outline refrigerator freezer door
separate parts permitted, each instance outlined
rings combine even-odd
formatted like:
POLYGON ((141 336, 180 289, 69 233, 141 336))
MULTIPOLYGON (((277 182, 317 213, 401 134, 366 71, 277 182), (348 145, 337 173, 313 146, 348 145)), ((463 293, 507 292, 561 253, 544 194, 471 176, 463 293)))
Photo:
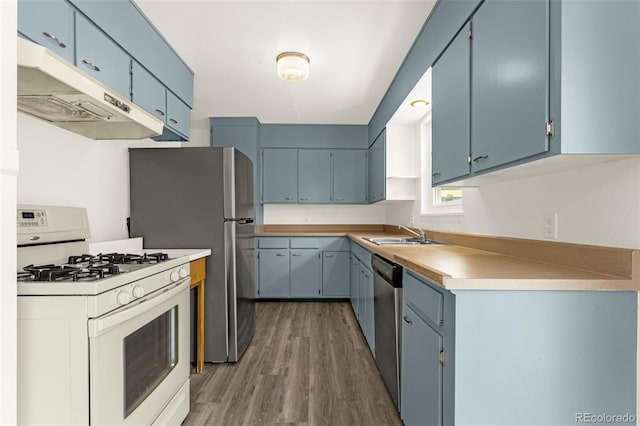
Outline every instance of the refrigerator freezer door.
POLYGON ((253 173, 253 164, 249 158, 241 152, 233 148, 223 148, 223 160, 224 200, 224 217, 228 219, 255 218, 254 202, 253 173))

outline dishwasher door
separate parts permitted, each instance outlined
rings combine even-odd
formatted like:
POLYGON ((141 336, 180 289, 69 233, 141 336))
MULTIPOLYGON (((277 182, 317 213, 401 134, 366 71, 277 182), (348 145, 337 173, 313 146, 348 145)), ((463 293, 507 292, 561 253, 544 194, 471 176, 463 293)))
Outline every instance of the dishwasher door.
POLYGON ((398 410, 399 409, 400 391, 400 366, 401 328, 402 288, 394 286, 383 278, 379 273, 374 272, 374 310, 375 332, 375 359, 386 386, 398 410))

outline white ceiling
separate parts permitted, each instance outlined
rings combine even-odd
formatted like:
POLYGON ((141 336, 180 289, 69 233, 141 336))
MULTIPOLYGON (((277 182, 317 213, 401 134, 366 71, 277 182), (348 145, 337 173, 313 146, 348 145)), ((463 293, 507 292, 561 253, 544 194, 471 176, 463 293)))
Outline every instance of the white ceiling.
POLYGON ((200 121, 212 116, 256 116, 262 123, 312 123, 367 124, 435 3, 435 0, 353 0, 349 1, 327 0, 268 1, 166 0, 135 0, 138 5, 195 73, 194 107, 191 120, 200 121), (310 56, 310 78, 300 83, 284 82, 277 77, 275 59, 278 53, 289 50, 300 51, 310 56))

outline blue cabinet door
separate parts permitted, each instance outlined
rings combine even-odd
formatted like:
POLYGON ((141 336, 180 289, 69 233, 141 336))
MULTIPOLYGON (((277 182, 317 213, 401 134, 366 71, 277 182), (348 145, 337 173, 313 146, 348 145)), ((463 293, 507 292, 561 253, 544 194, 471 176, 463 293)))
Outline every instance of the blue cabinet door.
POLYGON ((76 13, 76 66, 82 70, 130 100, 130 57, 104 33, 81 15, 76 13))
POLYGON ((18 3, 18 32, 33 41, 49 49, 69 62, 73 64, 74 58, 73 13, 72 9, 64 0, 20 0, 18 3))
POLYGON ((358 311, 357 316, 359 324, 365 337, 367 337, 366 322, 366 306, 367 308, 366 299, 366 285, 367 279, 365 275, 366 270, 362 263, 358 261, 358 311))
POLYGON ((375 357, 375 327, 374 304, 374 281, 373 274, 369 269, 365 269, 364 277, 365 281, 364 288, 365 293, 366 315, 365 321, 366 323, 366 336, 371 352, 375 357))
POLYGON ((358 313, 358 286, 359 266, 359 262, 355 256, 351 255, 350 264, 350 299, 353 311, 357 319, 358 313))
POLYGON ((435 426, 442 425, 442 365, 440 361, 440 353, 442 346, 442 337, 417 315, 408 305, 404 303, 403 308, 401 366, 401 416, 406 426, 420 426, 424 425, 435 426))
POLYGON ((365 204, 367 196, 366 189, 366 181, 367 155, 365 150, 352 150, 333 150, 333 202, 336 204, 365 204))
POLYGON ((266 249, 258 251, 259 296, 262 298, 288 298, 290 295, 290 263, 289 250, 266 249))
POLYGON ((296 249, 290 251, 291 258, 290 263, 291 273, 290 271, 291 281, 291 297, 302 298, 317 298, 320 294, 320 284, 321 268, 320 251, 316 249, 296 249))
POLYGON ((325 149, 300 149, 298 152, 298 203, 312 203, 316 204, 321 203, 330 203, 332 199, 331 194, 331 158, 332 154, 331 150, 325 149))
POLYGON ((545 130, 545 123, 548 119, 549 91, 548 74, 549 52, 549 32, 548 1, 510 1, 484 1, 472 19, 473 36, 472 43, 472 90, 471 95, 472 137, 472 171, 478 171, 501 165, 547 151, 548 141, 545 130))
POLYGON ((166 122, 167 126, 178 133, 183 136, 188 140, 190 136, 190 107, 181 100, 173 93, 167 89, 166 95, 167 97, 167 117, 166 122))
POLYGON ((441 182, 468 175, 470 171, 470 167, 468 159, 470 152, 470 43, 469 36, 470 24, 467 24, 456 37, 432 68, 432 97, 433 101, 432 118, 432 182, 434 186, 441 182))
POLYGON ((132 67, 132 85, 131 100, 148 112, 160 119, 166 124, 167 114, 167 107, 166 90, 164 86, 150 73, 137 62, 133 60, 132 67))
POLYGON ((371 203, 383 200, 386 198, 386 128, 376 139, 369 149, 368 154, 368 202, 371 203))
POLYGON ((262 149, 262 162, 263 190, 262 203, 296 203, 298 191, 298 152, 294 149, 262 149))
POLYGON ((328 251, 322 252, 322 295, 330 297, 350 297, 350 292, 349 280, 350 276, 350 257, 348 252, 328 251))
POLYGON ((360 263, 360 273, 358 279, 358 293, 359 297, 358 306, 358 317, 361 328, 372 354, 375 354, 375 342, 373 294, 373 275, 370 270, 360 263))

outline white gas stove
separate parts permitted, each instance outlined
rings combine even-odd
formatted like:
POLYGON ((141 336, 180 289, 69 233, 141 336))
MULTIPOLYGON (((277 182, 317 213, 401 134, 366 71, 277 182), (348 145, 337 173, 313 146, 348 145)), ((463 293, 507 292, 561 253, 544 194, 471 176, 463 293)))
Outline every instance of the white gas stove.
POLYGON ((22 205, 18 207, 18 337, 19 375, 18 419, 21 424, 142 424, 182 422, 189 410, 189 257, 170 257, 165 253, 113 253, 90 255, 86 239, 90 237, 86 209, 78 208, 22 205), (47 374, 48 369, 66 374, 47 374))

